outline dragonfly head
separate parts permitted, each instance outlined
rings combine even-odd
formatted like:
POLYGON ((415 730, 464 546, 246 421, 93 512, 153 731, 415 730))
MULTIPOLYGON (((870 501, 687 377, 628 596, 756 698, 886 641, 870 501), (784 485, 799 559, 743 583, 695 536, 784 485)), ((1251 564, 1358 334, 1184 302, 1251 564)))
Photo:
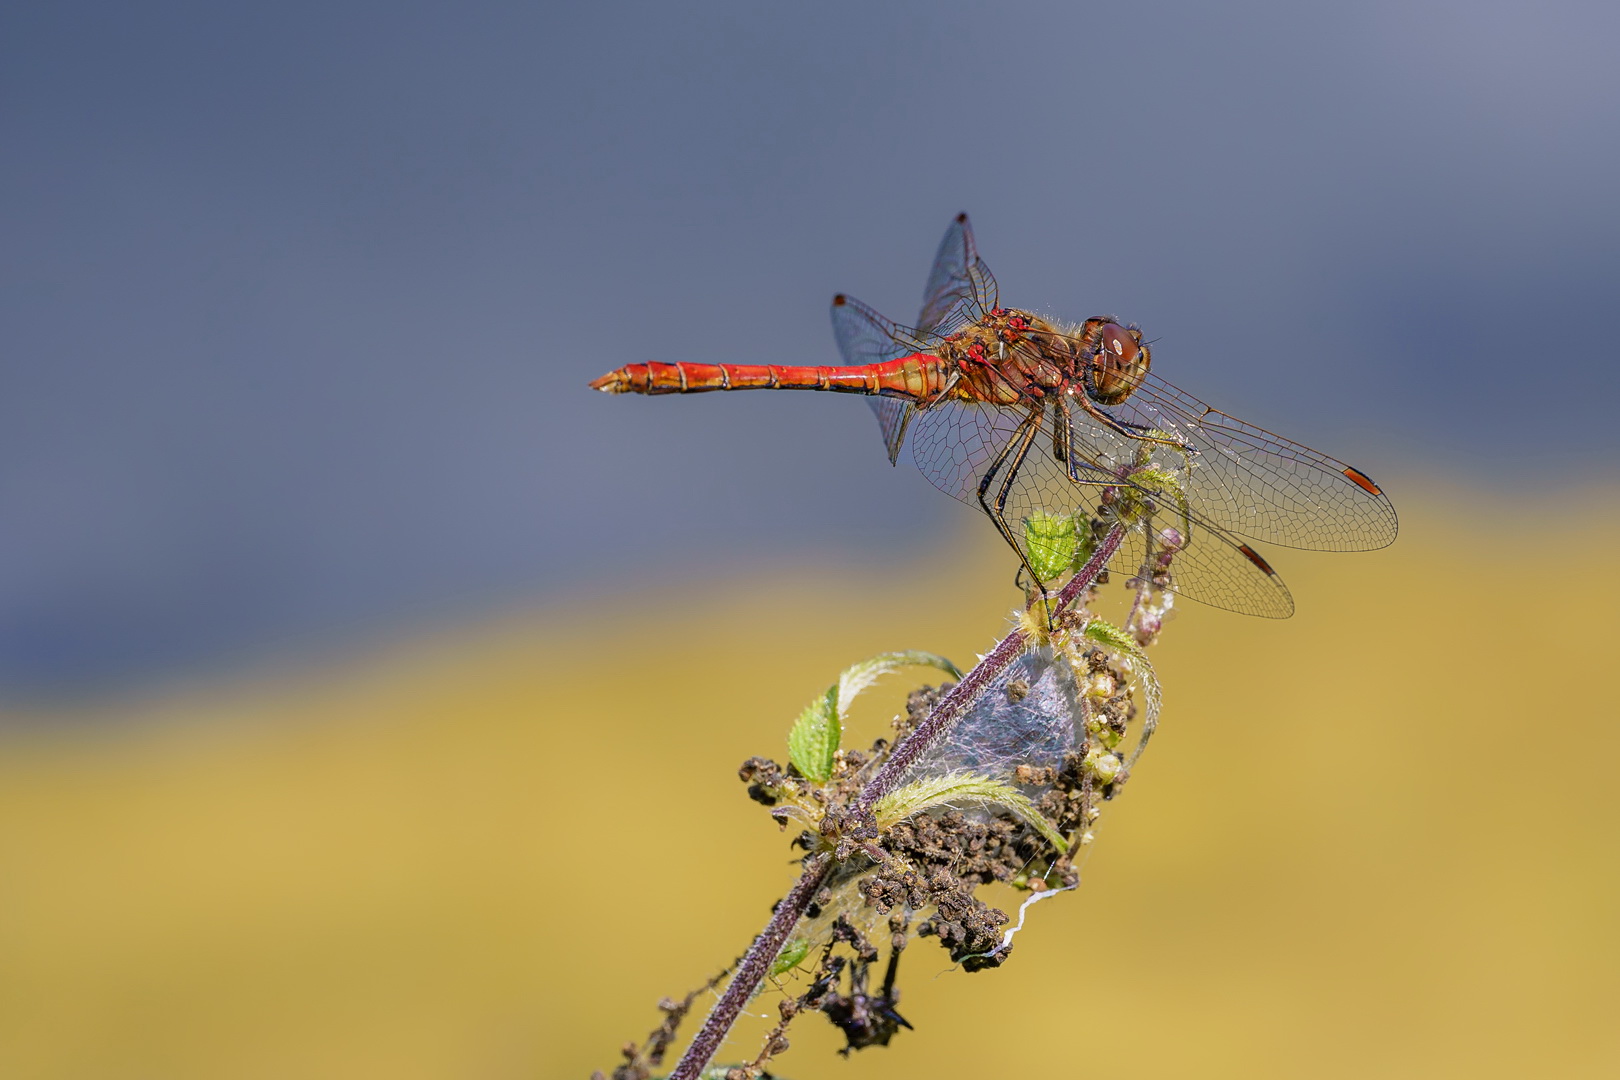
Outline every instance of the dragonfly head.
POLYGON ((1143 342, 1140 330, 1134 326, 1125 326, 1110 317, 1088 319, 1082 329, 1082 356, 1086 389, 1089 396, 1099 404, 1110 405, 1125 400, 1141 383, 1150 368, 1151 358, 1149 346, 1143 342))

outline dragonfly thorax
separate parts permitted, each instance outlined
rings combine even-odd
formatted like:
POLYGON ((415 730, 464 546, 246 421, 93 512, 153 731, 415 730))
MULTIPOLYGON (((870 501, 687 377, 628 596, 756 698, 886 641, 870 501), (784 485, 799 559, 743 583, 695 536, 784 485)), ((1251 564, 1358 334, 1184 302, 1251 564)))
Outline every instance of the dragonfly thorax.
POLYGON ((1061 389, 1072 382, 1078 372, 1073 342, 1049 322, 1027 311, 997 307, 986 312, 980 319, 946 338, 940 354, 959 375, 958 397, 997 404, 1017 404, 1061 389))

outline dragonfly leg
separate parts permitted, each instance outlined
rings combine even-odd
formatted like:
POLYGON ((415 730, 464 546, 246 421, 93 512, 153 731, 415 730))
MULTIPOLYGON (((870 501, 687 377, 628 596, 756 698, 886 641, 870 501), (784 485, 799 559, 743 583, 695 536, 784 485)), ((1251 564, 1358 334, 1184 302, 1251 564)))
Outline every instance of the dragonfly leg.
POLYGON ((1143 442, 1170 447, 1185 453, 1193 449, 1182 440, 1171 437, 1168 433, 1139 424, 1119 420, 1095 404, 1083 394, 1078 394, 1074 397, 1091 417, 1110 430, 1124 437, 1143 442))
POLYGON ((1054 458, 1062 464, 1066 473, 1072 481, 1077 479, 1072 450, 1070 421, 1067 406, 1060 397, 1056 404, 1052 437, 1052 447, 1054 458))
POLYGON ((1019 556, 1023 569, 1044 593, 1045 585, 1034 569, 1022 545, 1006 521, 1005 510, 1012 486, 1039 430, 1045 406, 1037 405, 1021 423, 986 471, 979 485, 978 496, 981 507, 994 524, 1003 537, 1019 556), (988 497, 993 484, 996 489, 993 499, 988 497))
MULTIPOLYGON (((1054 404, 1054 426, 1052 436, 1053 457, 1063 465, 1067 478, 1075 485, 1093 487, 1106 487, 1118 482, 1112 478, 1106 481, 1092 478, 1083 478, 1080 471, 1082 463, 1075 452, 1072 429, 1072 422, 1067 402, 1060 397, 1054 404)), ((1091 464, 1090 469, 1101 471, 1098 466, 1091 464)))

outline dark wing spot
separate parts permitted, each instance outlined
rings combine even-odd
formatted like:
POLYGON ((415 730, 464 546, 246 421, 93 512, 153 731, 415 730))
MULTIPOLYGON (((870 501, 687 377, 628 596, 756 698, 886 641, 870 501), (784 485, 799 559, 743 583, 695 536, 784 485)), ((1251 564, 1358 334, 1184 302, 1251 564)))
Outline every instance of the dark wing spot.
POLYGON ((1351 467, 1345 467, 1343 473, 1347 478, 1369 493, 1375 495, 1382 494, 1381 489, 1366 475, 1351 467))
POLYGON ((1240 544, 1239 549, 1244 555, 1268 576, 1275 576, 1275 572, 1262 557, 1246 544, 1240 544))

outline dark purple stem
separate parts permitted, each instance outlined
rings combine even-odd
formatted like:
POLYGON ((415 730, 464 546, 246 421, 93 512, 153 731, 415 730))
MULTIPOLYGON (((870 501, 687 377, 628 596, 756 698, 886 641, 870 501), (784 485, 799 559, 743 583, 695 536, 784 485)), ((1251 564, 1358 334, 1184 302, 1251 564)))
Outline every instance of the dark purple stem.
MULTIPOLYGON (((720 1000, 716 1003, 674 1070, 668 1080, 696 1080, 713 1058, 742 1009, 758 989, 791 932, 829 876, 833 863, 829 852, 809 856, 799 881, 777 906, 770 921, 748 949, 720 1000)), ((868 812, 879 799, 894 790, 907 770, 929 747, 962 717, 978 697, 1025 649, 1027 633, 1015 628, 940 700, 925 720, 897 743, 881 769, 862 791, 855 804, 857 812, 868 812)), ((1117 524, 1107 533, 1087 563, 1061 590, 1052 611, 1060 612, 1093 583, 1122 542, 1125 529, 1117 524)))
POLYGON ((788 936, 827 878, 833 865, 830 853, 822 852, 809 857, 799 881, 777 906, 770 921, 750 946, 721 998, 706 1017, 703 1025, 670 1075, 668 1080, 695 1080, 712 1059, 741 1011, 767 975, 788 936))
POLYGON ((1109 561, 1117 551, 1124 538, 1125 526, 1115 525, 1106 533, 1091 557, 1085 565, 1062 589, 1054 606, 1054 613, 1060 613, 1085 590, 1090 587, 1109 561))
MULTIPOLYGON (((948 730, 963 716, 987 686, 996 680, 1025 649, 1026 632, 1015 628, 938 703, 923 722, 896 745, 878 773, 862 792, 856 803, 857 811, 868 812, 877 801, 894 790, 908 769, 948 730)), ((1115 526, 1105 536, 1089 560, 1060 593, 1053 608, 1054 614, 1059 613, 1093 582, 1123 541, 1123 526, 1115 526)))

